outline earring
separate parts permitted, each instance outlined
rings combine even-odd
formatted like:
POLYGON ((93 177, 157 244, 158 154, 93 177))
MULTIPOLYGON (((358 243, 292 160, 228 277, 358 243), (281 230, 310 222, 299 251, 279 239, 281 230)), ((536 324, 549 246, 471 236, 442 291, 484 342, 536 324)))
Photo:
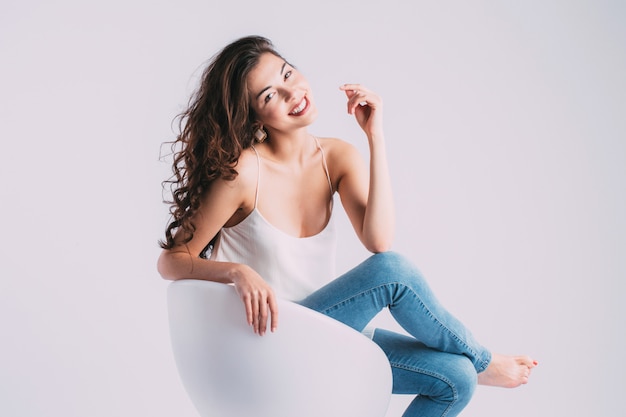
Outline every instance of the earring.
POLYGON ((267 137, 267 134, 264 129, 260 128, 259 128, 255 131, 254 135, 256 142, 260 143, 264 142, 267 137))

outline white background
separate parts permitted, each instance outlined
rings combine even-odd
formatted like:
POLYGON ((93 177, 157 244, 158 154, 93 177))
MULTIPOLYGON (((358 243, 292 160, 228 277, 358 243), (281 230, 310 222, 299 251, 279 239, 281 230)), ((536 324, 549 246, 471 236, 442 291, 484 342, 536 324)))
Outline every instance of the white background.
MULTIPOLYGON (((540 361, 530 385, 514 390, 480 387, 463 416, 619 416, 626 369, 623 357, 625 314, 618 282, 626 274, 626 6, 619 0, 435 1, 192 1, 3 1, 0 15, 0 110, 2 201, 0 308, 0 416, 192 416, 196 415, 179 381, 170 350, 165 301, 166 284, 156 273, 157 244, 167 221, 167 207, 161 203, 161 181, 169 175, 169 164, 159 161, 160 143, 174 139, 171 121, 184 106, 207 59, 228 42, 248 34, 264 34, 309 77, 321 112, 312 133, 342 137, 366 151, 364 138, 346 112, 339 84, 359 81, 383 95, 386 105, 385 116, 399 224, 395 249, 416 261, 441 299, 494 352, 529 353, 540 361)), ((340 269, 349 267, 365 256, 349 233, 345 220, 340 269)), ((407 397, 395 397, 388 416, 400 416, 407 397)))

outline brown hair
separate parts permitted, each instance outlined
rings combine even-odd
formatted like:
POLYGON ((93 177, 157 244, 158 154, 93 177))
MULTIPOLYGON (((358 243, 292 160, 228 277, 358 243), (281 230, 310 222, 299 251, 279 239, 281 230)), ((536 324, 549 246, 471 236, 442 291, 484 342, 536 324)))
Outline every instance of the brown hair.
POLYGON ((160 246, 165 249, 171 249, 174 245, 174 234, 177 229, 183 229, 185 238, 183 243, 188 243, 192 238, 196 228, 190 220, 199 208, 201 197, 213 181, 221 178, 232 181, 237 175, 236 164, 243 150, 251 146, 253 134, 256 129, 254 113, 249 102, 247 83, 247 76, 257 64, 261 55, 265 53, 271 53, 280 57, 269 40, 259 36, 249 36, 237 40, 225 47, 213 57, 204 71, 199 88, 192 96, 187 109, 176 117, 180 133, 172 143, 173 163, 172 167, 173 175, 170 179, 163 182, 164 189, 168 184, 173 199, 165 202, 170 204, 170 213, 172 217, 165 231, 165 241, 160 241, 160 246))

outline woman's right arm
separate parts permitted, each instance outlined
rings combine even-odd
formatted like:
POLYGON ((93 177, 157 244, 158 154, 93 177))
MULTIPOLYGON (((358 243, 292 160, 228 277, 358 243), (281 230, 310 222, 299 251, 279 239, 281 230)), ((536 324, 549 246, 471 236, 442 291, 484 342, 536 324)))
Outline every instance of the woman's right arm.
POLYGON ((184 237, 181 230, 175 236, 176 245, 172 248, 163 250, 158 260, 157 268, 162 277, 169 280, 190 279, 198 279, 226 283, 233 283, 245 307, 248 322, 258 334, 264 335, 269 319, 272 332, 277 328, 277 311, 276 300, 272 289, 259 274, 247 265, 236 263, 215 261, 201 258, 200 253, 220 230, 225 225, 230 221, 243 219, 253 208, 256 183, 256 165, 252 171, 246 167, 251 165, 244 162, 250 158, 241 157, 238 167, 239 175, 232 181, 218 180, 214 182, 203 198, 199 209, 192 219, 196 229, 190 242, 183 243, 184 237))

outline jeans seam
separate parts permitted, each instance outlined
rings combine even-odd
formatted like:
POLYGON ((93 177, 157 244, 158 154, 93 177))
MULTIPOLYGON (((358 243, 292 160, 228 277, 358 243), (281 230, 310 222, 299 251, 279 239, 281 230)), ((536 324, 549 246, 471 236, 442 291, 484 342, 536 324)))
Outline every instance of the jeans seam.
MULTIPOLYGON (((321 311, 322 312, 327 315, 333 310, 335 310, 355 299, 362 296, 373 293, 382 288, 392 286, 405 288, 409 290, 411 294, 418 303, 427 313, 430 318, 439 326, 451 335, 458 343, 463 345, 474 357, 479 365, 478 369, 476 369, 478 373, 482 372, 488 365, 477 352, 473 349, 459 336, 455 332, 444 325, 432 311, 428 308, 426 306, 413 288, 406 284, 398 281, 388 282, 389 283, 381 284, 376 286, 352 295, 332 305, 321 311)), ((391 306, 387 303, 387 307, 391 306)))
POLYGON ((369 288, 368 290, 362 291, 356 294, 351 295, 351 296, 340 301, 330 306, 323 310, 324 314, 336 309, 341 306, 346 304, 350 301, 367 294, 372 293, 377 290, 390 284, 382 284, 375 287, 369 288))
POLYGON ((451 400, 441 416, 441 417, 445 417, 454 404, 458 401, 459 397, 458 391, 452 382, 444 376, 440 374, 430 371, 419 368, 406 365, 395 362, 390 361, 391 368, 393 367, 430 376, 438 379, 448 385, 448 386, 452 391, 453 395, 453 399, 451 400))
POLYGON ((426 306, 418 295, 416 291, 408 285, 396 282, 396 284, 401 285, 410 290, 411 294, 414 298, 427 313, 430 318, 434 321, 442 328, 452 336, 458 343, 463 345, 466 350, 470 352, 476 359, 476 361, 481 363, 481 366, 485 366, 484 362, 477 352, 473 349, 455 332, 443 324, 439 318, 426 306))

